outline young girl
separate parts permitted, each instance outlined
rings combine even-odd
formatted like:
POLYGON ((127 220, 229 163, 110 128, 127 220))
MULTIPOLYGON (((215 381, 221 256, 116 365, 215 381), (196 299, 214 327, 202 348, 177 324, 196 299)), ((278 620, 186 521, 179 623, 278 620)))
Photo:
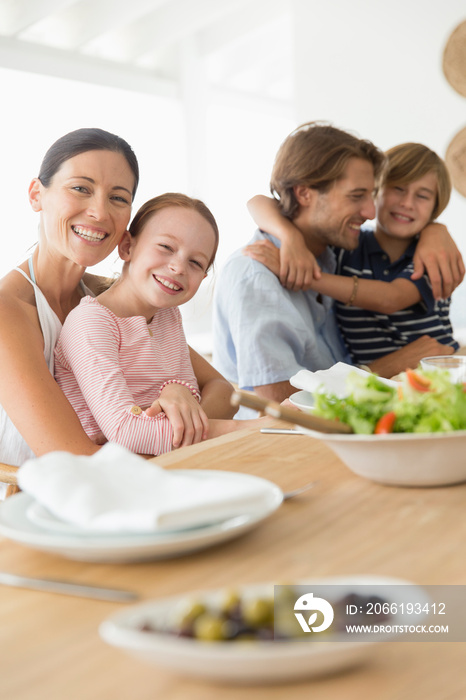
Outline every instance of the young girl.
MULTIPOLYGON (((420 144, 408 143, 390 149, 387 153, 388 164, 376 202, 376 229, 362 228, 357 249, 350 251, 339 250, 337 275, 322 273, 310 283, 311 288, 336 300, 336 314, 341 332, 355 364, 367 364, 425 335, 433 337, 438 341, 457 350, 459 346, 453 338, 449 315, 450 300, 435 300, 427 276, 412 281, 414 255, 418 234, 446 208, 451 192, 451 183, 445 164, 434 152, 420 144)), ((279 273, 280 264, 277 247, 256 244, 245 249, 247 254, 279 273)), ((269 206, 261 199, 251 204, 258 225, 269 206)), ((296 229, 296 237, 301 235, 296 229)))
POLYGON ((55 351, 55 377, 75 410, 88 436, 95 440, 101 432, 107 438, 141 454, 161 454, 183 443, 183 432, 191 431, 187 444, 240 428, 236 420, 209 420, 201 405, 198 382, 192 366, 178 307, 193 297, 213 262, 218 244, 218 229, 212 213, 202 202, 180 194, 169 193, 150 200, 140 208, 119 245, 119 253, 124 263, 121 276, 110 288, 97 297, 86 297, 67 317, 55 351), (175 426, 163 411, 167 401, 178 402, 181 426, 175 426))

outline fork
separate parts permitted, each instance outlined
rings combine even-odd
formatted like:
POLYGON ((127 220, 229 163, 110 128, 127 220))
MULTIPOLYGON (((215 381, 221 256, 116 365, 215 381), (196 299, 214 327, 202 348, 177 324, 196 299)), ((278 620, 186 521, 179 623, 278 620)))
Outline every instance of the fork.
POLYGON ((288 500, 309 490, 315 486, 319 481, 313 481, 295 489, 287 491, 283 493, 283 500, 288 500))

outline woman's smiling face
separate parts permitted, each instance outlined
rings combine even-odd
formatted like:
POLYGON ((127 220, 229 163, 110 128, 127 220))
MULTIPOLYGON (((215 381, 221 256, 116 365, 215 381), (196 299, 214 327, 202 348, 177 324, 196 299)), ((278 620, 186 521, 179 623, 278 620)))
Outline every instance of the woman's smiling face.
POLYGON ((386 234, 400 238, 414 237, 431 221, 432 215, 436 202, 438 189, 437 177, 434 172, 430 172, 417 180, 408 184, 393 184, 389 186, 385 185, 381 190, 377 198, 376 207, 377 226, 386 234))
POLYGON ((63 256, 84 267, 94 265, 106 258, 119 242, 129 223, 134 185, 134 176, 124 156, 120 153, 104 150, 91 150, 67 159, 55 174, 50 185, 45 188, 37 178, 32 182, 29 191, 30 200, 33 210, 41 212, 40 243, 53 248, 63 256))

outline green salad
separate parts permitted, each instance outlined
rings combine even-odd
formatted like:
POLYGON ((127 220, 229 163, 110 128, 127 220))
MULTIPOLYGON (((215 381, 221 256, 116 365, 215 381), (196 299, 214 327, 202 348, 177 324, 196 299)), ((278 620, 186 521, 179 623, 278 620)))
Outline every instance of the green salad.
POLYGON ((368 374, 367 378, 355 372, 348 374, 346 386, 348 395, 344 398, 322 393, 315 393, 315 415, 340 421, 349 424, 355 433, 372 434, 379 434, 395 432, 416 432, 420 433, 443 432, 466 429, 466 385, 452 383, 448 372, 439 370, 428 372, 419 369, 408 370, 400 375, 396 386, 388 386, 375 375, 368 374))

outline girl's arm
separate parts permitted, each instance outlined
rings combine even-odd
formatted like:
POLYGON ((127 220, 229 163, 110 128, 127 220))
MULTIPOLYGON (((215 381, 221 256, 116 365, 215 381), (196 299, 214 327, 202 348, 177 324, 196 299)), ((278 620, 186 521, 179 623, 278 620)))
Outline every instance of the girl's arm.
POLYGON ((26 442, 37 456, 53 451, 61 450, 83 455, 91 455, 99 449, 86 435, 75 412, 51 375, 44 357, 43 337, 37 322, 36 309, 30 305, 10 294, 3 294, 0 298, 0 365, 2 369, 0 373, 0 403, 26 442))
POLYGON ((461 255, 453 239, 444 225, 438 223, 434 223, 429 225, 421 232, 414 257, 414 272, 411 279, 420 279, 426 271, 428 275, 435 299, 448 298, 463 279, 465 274, 465 266, 461 255))
MULTIPOLYGON (((103 308, 79 306, 66 319, 56 350, 55 374, 60 384, 78 410, 83 397, 91 414, 106 438, 140 454, 159 454, 170 451, 173 446, 173 427, 165 414, 160 412, 153 416, 148 415, 137 403, 124 375, 119 356, 120 335, 119 330, 103 308)), ((187 387, 179 387, 188 392, 187 387)))
POLYGON ((191 361, 201 394, 201 406, 209 418, 222 419, 228 419, 233 418, 238 409, 230 405, 230 397, 234 390, 233 386, 203 357, 190 347, 189 349, 191 361))
POLYGON ((292 222, 281 214, 277 203, 274 199, 261 195, 257 195, 247 202, 249 212, 259 228, 276 237, 281 241, 280 270, 278 275, 283 286, 294 291, 311 288, 313 279, 320 279, 320 269, 314 256, 307 248, 301 233, 292 222))
MULTIPOLYGON (((361 279, 355 281, 353 277, 349 277, 321 272, 321 280, 314 280, 311 289, 344 303, 350 302, 354 306, 384 314, 390 314, 408 307, 420 301, 422 297, 415 284, 406 278, 399 278, 389 282, 361 279)), ((280 251, 269 241, 265 240, 248 246, 246 253, 251 257, 265 265, 278 276, 280 251)))

